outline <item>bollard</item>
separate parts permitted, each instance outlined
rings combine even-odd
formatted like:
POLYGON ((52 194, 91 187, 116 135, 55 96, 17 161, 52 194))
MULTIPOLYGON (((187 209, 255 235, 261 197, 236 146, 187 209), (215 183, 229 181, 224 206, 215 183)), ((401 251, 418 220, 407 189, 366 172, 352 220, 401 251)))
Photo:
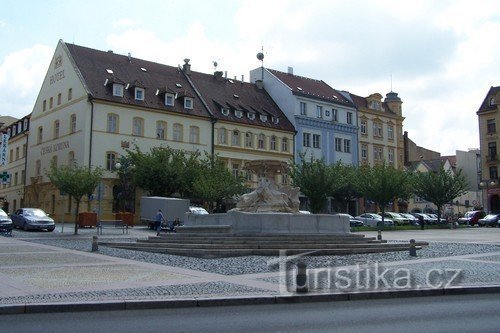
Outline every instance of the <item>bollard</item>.
POLYGON ((92 247, 91 251, 94 252, 98 251, 98 238, 97 236, 93 236, 92 243, 92 247))
POLYGON ((308 292, 307 266, 306 263, 302 262, 298 262, 297 265, 296 286, 296 292, 299 293, 304 293, 308 292))
POLYGON ((381 230, 378 230, 377 240, 382 240, 382 237, 381 230))
POLYGON ((416 248, 415 241, 414 239, 410 239, 409 255, 416 258, 417 254, 416 248))

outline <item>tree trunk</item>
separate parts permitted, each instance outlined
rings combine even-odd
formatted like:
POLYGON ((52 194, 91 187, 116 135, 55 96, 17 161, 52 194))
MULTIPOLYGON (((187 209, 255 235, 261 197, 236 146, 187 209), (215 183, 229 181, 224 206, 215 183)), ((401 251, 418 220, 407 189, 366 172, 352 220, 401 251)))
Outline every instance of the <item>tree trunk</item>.
POLYGON ((76 202, 75 212, 74 227, 74 235, 77 235, 78 233, 78 216, 80 203, 81 199, 79 200, 75 200, 76 202))

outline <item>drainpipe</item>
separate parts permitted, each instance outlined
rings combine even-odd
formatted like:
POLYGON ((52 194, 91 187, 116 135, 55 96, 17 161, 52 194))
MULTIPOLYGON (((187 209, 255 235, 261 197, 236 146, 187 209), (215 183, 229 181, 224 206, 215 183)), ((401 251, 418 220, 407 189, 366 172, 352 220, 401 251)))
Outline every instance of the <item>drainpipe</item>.
POLYGON ((94 107, 93 98, 91 94, 89 92, 88 97, 88 101, 90 102, 91 106, 91 111, 90 130, 89 149, 89 161, 88 166, 90 172, 92 160, 92 154, 93 134, 93 123, 94 111, 94 107))

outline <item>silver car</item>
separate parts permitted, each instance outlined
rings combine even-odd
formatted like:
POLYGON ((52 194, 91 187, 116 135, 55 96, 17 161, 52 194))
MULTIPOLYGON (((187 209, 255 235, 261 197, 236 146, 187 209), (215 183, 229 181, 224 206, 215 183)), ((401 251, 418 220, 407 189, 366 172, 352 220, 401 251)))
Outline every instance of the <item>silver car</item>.
MULTIPOLYGON (((379 222, 381 223, 382 221, 382 216, 379 215, 374 213, 365 213, 356 217, 356 219, 361 220, 364 224, 364 226, 375 227, 377 227, 379 222)), ((394 226, 394 224, 393 220, 386 218, 384 218, 384 226, 388 227, 390 226, 394 226)))
POLYGON ((0 210, 0 232, 12 233, 13 224, 12 221, 6 213, 1 209, 0 210))
POLYGON ((51 232, 55 229, 55 224, 54 220, 47 215, 43 210, 36 208, 22 208, 15 211, 11 216, 12 221, 14 227, 18 228, 22 228, 24 230, 40 230, 44 229, 51 232))

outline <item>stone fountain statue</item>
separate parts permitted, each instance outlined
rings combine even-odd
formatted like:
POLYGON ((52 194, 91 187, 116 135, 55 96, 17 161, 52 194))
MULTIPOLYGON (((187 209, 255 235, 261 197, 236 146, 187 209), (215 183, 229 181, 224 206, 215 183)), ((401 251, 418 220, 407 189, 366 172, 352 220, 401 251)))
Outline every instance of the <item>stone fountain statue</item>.
POLYGON ((283 174, 288 171, 288 166, 286 162, 275 161, 271 160, 258 160, 247 162, 244 167, 247 171, 258 175, 259 181, 258 187, 252 192, 245 194, 240 197, 236 207, 231 211, 249 212, 253 213, 264 212, 274 212, 295 213, 299 213, 299 193, 300 189, 297 187, 286 186, 278 187, 275 182, 276 175, 283 174))

